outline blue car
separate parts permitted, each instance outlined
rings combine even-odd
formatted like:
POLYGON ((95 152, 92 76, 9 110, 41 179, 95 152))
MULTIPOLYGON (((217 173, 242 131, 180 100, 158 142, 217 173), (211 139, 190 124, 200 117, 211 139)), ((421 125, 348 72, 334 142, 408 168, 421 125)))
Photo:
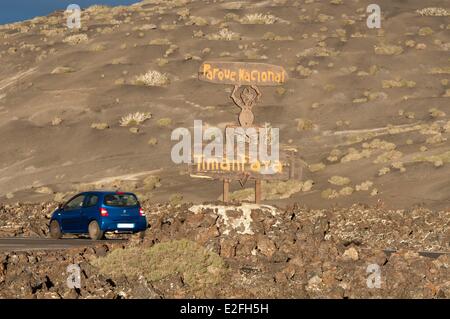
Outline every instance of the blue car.
POLYGON ((147 220, 144 212, 135 194, 126 192, 106 191, 91 191, 78 194, 64 204, 59 206, 50 219, 49 230, 51 238, 60 239, 65 234, 89 234, 90 238, 94 240, 98 240, 103 238, 106 232, 124 233, 136 233, 140 232, 143 237, 148 226, 147 220))

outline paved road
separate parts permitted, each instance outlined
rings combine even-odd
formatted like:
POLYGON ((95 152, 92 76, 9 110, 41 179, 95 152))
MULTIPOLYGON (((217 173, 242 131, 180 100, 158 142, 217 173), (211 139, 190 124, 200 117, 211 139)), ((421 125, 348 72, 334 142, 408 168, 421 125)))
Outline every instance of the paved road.
MULTIPOLYGON (((0 238, 0 251, 22 251, 45 250, 55 250, 68 249, 76 247, 86 247, 101 243, 117 243, 124 242, 127 240, 121 239, 111 239, 94 241, 89 239, 67 238, 60 239, 38 238, 0 238)), ((449 254, 449 252, 434 252, 418 251, 419 255, 426 257, 435 259, 444 254, 449 254)), ((387 249, 383 251, 388 255, 396 252, 396 250, 387 249)))
MULTIPOLYGON (((450 252, 446 252, 428 251, 417 251, 417 252, 420 256, 435 259, 442 255, 450 254, 450 252)), ((383 251, 389 256, 393 253, 398 252, 395 250, 388 249, 383 251)))
POLYGON ((53 250, 68 249, 76 247, 85 247, 90 246, 101 243, 122 242, 126 240, 116 239, 112 239, 95 241, 88 239, 82 239, 70 238, 60 239, 34 238, 0 238, 0 251, 21 251, 44 250, 53 250))

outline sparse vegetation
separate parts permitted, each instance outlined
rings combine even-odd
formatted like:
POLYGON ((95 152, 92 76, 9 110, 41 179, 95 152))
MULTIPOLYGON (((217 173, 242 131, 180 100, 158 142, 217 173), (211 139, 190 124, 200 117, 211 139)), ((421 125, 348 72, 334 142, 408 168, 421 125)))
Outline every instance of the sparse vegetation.
POLYGON ((130 247, 123 249, 116 249, 104 257, 94 259, 90 262, 99 269, 101 273, 116 277, 126 274, 131 277, 137 278, 142 275, 150 282, 160 280, 172 275, 181 275, 184 281, 194 289, 197 289, 221 283, 227 271, 227 266, 220 256, 208 250, 194 242, 185 239, 165 242, 156 244, 150 248, 130 247))
POLYGON ((327 199, 334 199, 338 197, 339 197, 339 193, 336 190, 329 188, 321 192, 321 197, 327 199))
POLYGON ((388 167, 384 167, 380 169, 379 168, 378 175, 379 176, 385 175, 390 172, 390 168, 388 167))
POLYGON ((150 45, 169 45, 172 43, 166 38, 156 38, 158 39, 154 39, 149 42, 150 45))
POLYGON ((424 156, 417 156, 414 158, 414 162, 428 162, 433 163, 434 166, 437 167, 443 166, 446 163, 450 163, 450 151, 436 155, 424 156))
POLYGON ((209 34, 205 37, 209 40, 223 40, 227 41, 240 40, 241 38, 240 34, 232 31, 226 28, 222 28, 218 33, 210 34, 209 34))
POLYGON ((107 123, 101 122, 99 123, 93 123, 91 124, 91 128, 93 128, 99 130, 104 130, 109 128, 109 125, 107 123))
POLYGON ((271 32, 267 32, 263 35, 263 39, 265 40, 274 41, 292 41, 293 39, 293 37, 291 36, 284 36, 276 35, 275 33, 271 32))
POLYGON ((370 149, 371 149, 392 150, 396 148, 396 144, 392 143, 378 139, 375 139, 370 142, 366 142, 362 144, 363 148, 370 149))
POLYGON ((310 69, 310 68, 300 65, 298 66, 297 66, 296 70, 300 75, 304 77, 309 77, 312 73, 313 75, 313 70, 310 69))
POLYGON ((417 13, 422 16, 450 16, 450 10, 444 8, 434 7, 429 7, 425 8, 416 10, 417 13))
POLYGON ((158 120, 157 123, 159 127, 168 127, 172 125, 172 119, 170 118, 162 118, 158 120))
POLYGON ((173 44, 171 44, 167 50, 166 50, 164 54, 164 58, 167 58, 168 57, 177 51, 179 47, 177 45, 173 44))
POLYGON ((149 139, 148 142, 149 145, 154 146, 158 144, 158 142, 157 138, 153 137, 149 139))
MULTIPOLYGON (((302 181, 298 180, 289 180, 287 181, 263 181, 262 184, 262 196, 261 194, 263 200, 268 200, 285 199, 290 197, 294 194, 301 192, 308 192, 313 188, 314 182, 311 180, 302 181)), ((243 201, 252 201, 255 195, 253 188, 247 188, 230 193, 230 200, 243 201)))
POLYGON ((393 162, 391 165, 393 168, 399 170, 401 172, 405 172, 406 170, 406 169, 403 164, 402 162, 393 162))
POLYGON ((167 75, 154 70, 151 70, 146 73, 142 75, 137 76, 135 79, 134 83, 138 85, 153 86, 163 86, 167 85, 171 82, 170 81, 167 75))
MULTIPOLYGON (((0 84, 0 114, 7 127, 29 122, 44 133, 33 135, 37 150, 44 148, 59 154, 61 165, 67 165, 67 174, 57 173, 55 166, 42 169, 43 175, 34 173, 41 168, 41 155, 21 154, 31 158, 19 180, 11 185, 16 201, 22 200, 26 193, 21 186, 30 183, 54 185, 64 194, 69 191, 60 187, 67 178, 74 178, 72 161, 54 145, 46 145, 43 136, 90 133, 102 138, 93 140, 92 145, 99 153, 99 158, 116 154, 104 154, 105 148, 100 145, 119 137, 126 153, 136 144, 146 148, 155 159, 150 166, 160 162, 158 152, 167 151, 170 129, 176 126, 189 127, 189 119, 194 115, 220 127, 235 119, 239 109, 225 107, 215 96, 228 97, 232 86, 209 85, 198 81, 198 64, 208 60, 263 62, 283 66, 291 79, 285 84, 275 87, 261 87, 262 99, 253 110, 256 124, 271 120, 282 128, 280 139, 282 149, 296 150, 303 164, 308 164, 300 181, 263 183, 263 199, 277 199, 297 196, 305 205, 316 204, 322 194, 326 198, 337 198, 344 203, 355 201, 374 203, 371 194, 389 205, 398 198, 411 195, 411 203, 427 198, 436 198, 431 205, 445 199, 444 189, 432 186, 443 183, 448 163, 444 154, 449 150, 450 130, 448 103, 450 96, 449 7, 411 8, 400 2, 393 11, 386 6, 396 24, 406 28, 366 29, 366 7, 357 1, 325 0, 286 1, 220 1, 204 10, 188 0, 146 0, 144 4, 121 8, 99 7, 83 11, 81 30, 67 30, 62 12, 20 23, 0 26, 0 58, 3 66, 0 84), (403 182, 417 179, 421 181, 412 191, 402 188, 403 182), (404 22, 415 14, 414 22, 404 22), (18 95, 25 90, 27 98, 18 95)), ((165 194, 166 189, 155 191, 161 176, 165 181, 167 172, 163 171, 154 177, 120 181, 121 177, 110 177, 116 181, 100 182, 108 187, 115 185, 155 198, 162 196, 176 205, 182 202, 182 195, 165 194)), ((254 188, 248 181, 247 188, 233 193, 233 199, 254 201, 254 188)), ((112 176, 121 176, 117 168, 127 166, 125 155, 107 167, 112 176)), ((10 138, 3 146, 8 155, 24 147, 10 138)), ((210 189, 202 196, 207 200, 219 195, 219 187, 210 189)), ((162 186, 184 195, 185 180, 181 180, 180 189, 171 189, 169 181, 162 186)), ((174 169, 175 174, 188 171, 181 165, 174 169)), ((10 191, 8 183, 3 182, 4 195, 10 191)), ((50 199, 60 194, 42 194, 50 199)), ((13 176, 20 172, 7 168, 13 176)))
POLYGON ((442 134, 440 133, 436 134, 435 134, 430 137, 426 139, 426 143, 429 144, 439 144, 444 142, 447 141, 447 138, 442 136, 442 134))
POLYGON ((325 169, 326 165, 323 163, 316 163, 314 164, 310 164, 308 167, 311 172, 317 172, 325 169))
POLYGON ((333 149, 330 153, 328 157, 327 156, 327 160, 331 162, 335 162, 339 160, 339 158, 342 154, 342 152, 338 149, 333 149))
POLYGON ((416 84, 414 81, 410 81, 402 79, 397 79, 399 80, 383 80, 382 83, 382 87, 385 88, 402 88, 404 87, 409 88, 413 88, 417 85, 416 84))
POLYGON ((429 108, 429 113, 431 117, 435 118, 444 117, 446 116, 446 113, 436 108, 431 108, 430 110, 429 108))
POLYGON ((239 21, 243 24, 273 24, 277 21, 277 17, 274 16, 269 14, 253 13, 255 14, 247 14, 239 21))
POLYGON ((430 72, 428 73, 433 74, 450 74, 450 66, 448 67, 435 67, 431 68, 430 72))
POLYGON ((427 36, 433 34, 433 30, 429 27, 424 27, 419 29, 418 34, 421 36, 427 36))
POLYGON ((401 46, 384 44, 380 44, 380 45, 375 46, 375 53, 379 55, 398 55, 402 53, 403 52, 403 48, 401 46))
POLYGON ((144 189, 147 190, 152 190, 161 186, 161 177, 152 175, 147 177, 143 180, 144 189))
POLYGON ((161 67, 167 65, 169 62, 169 60, 165 58, 158 58, 156 61, 158 65, 159 66, 161 67))
POLYGON ((355 186, 356 191, 367 191, 373 186, 373 182, 369 180, 366 181, 361 183, 355 186))
POLYGON ((333 176, 327 181, 330 183, 334 185, 336 185, 341 186, 346 185, 350 183, 350 179, 346 177, 338 176, 333 176))
POLYGON ((345 163, 347 162, 359 160, 365 158, 369 158, 372 153, 373 152, 369 149, 365 149, 360 152, 354 148, 349 148, 346 155, 341 158, 341 163, 345 163))
POLYGON ((172 205, 176 205, 174 206, 181 204, 183 200, 183 196, 180 194, 176 193, 176 194, 171 195, 169 199, 169 203, 172 205))
POLYGON ((53 194, 53 190, 49 187, 45 186, 42 186, 35 189, 36 194, 37 193, 44 194, 53 194))
POLYGON ((51 124, 54 126, 57 126, 61 124, 63 120, 59 117, 54 117, 52 120, 51 124))
POLYGON ((119 122, 120 126, 126 126, 139 125, 141 124, 152 117, 151 113, 147 112, 134 112, 136 113, 131 113, 127 115, 122 117, 119 122))
POLYGON ((319 22, 324 23, 328 21, 334 20, 334 17, 332 16, 320 13, 319 15, 318 13, 317 20, 319 22))
POLYGON ((189 19, 189 21, 185 23, 188 25, 205 26, 209 24, 208 20, 202 17, 196 16, 190 16, 189 19))
POLYGON ((234 1, 232 2, 225 2, 221 4, 221 7, 228 10, 238 10, 242 8, 244 3, 239 1, 234 1))
POLYGON ((91 50, 94 52, 100 52, 105 50, 106 48, 105 44, 99 43, 101 44, 96 44, 91 47, 91 50))
POLYGON ((400 159, 403 155, 400 151, 394 150, 390 150, 378 156, 374 161, 375 164, 382 163, 386 163, 392 161, 394 161, 400 159))
POLYGON ((76 45, 88 42, 88 36, 85 34, 74 34, 76 35, 71 35, 67 37, 62 41, 65 43, 67 43, 71 45, 76 45))
POLYGON ((296 120, 297 122, 297 131, 302 132, 300 131, 311 130, 315 127, 312 121, 308 119, 303 119, 301 118, 296 120))
POLYGON ((50 73, 53 74, 59 74, 70 73, 75 72, 75 69, 70 67, 66 67, 60 66, 61 67, 57 67, 50 73))
POLYGON ((339 191, 339 195, 342 196, 348 196, 352 194, 353 194, 354 190, 352 187, 348 186, 347 186, 343 188, 339 191))

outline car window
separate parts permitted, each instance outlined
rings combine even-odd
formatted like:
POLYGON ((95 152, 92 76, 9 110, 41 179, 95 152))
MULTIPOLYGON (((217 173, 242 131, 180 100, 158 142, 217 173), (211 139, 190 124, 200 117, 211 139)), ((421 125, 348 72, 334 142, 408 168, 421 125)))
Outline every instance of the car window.
POLYGON ((86 207, 92 207, 97 205, 98 201, 98 196, 96 195, 90 195, 86 204, 86 207))
POLYGON ((83 195, 79 195, 68 202, 64 207, 64 209, 69 210, 79 208, 83 205, 83 203, 85 196, 83 195))
POLYGON ((135 195, 131 194, 109 194, 104 196, 104 204, 108 206, 122 207, 126 207, 135 206, 139 204, 137 199, 135 195))

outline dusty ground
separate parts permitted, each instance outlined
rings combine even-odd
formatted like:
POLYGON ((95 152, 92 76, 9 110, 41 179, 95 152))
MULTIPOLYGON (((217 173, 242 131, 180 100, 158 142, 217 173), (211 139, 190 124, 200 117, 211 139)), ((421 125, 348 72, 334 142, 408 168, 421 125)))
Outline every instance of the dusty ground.
POLYGON ((450 143, 449 74, 450 23, 445 1, 378 2, 382 9, 382 30, 367 29, 365 8, 371 2, 354 0, 332 1, 288 1, 146 1, 130 7, 94 7, 82 12, 82 30, 68 31, 62 12, 20 23, 0 26, 0 144, 0 193, 2 202, 60 200, 81 189, 118 186, 158 201, 181 199, 198 202, 217 199, 221 192, 220 183, 189 178, 185 168, 170 161, 170 132, 175 127, 192 127, 194 119, 201 119, 207 124, 221 127, 236 120, 238 110, 229 100, 230 87, 205 83, 196 79, 196 72, 202 60, 254 61, 281 65, 289 72, 290 80, 282 89, 264 88, 261 102, 255 107, 256 121, 280 128, 281 141, 284 146, 297 149, 299 156, 310 169, 305 169, 304 180, 311 180, 314 186, 290 194, 289 198, 267 201, 281 205, 298 201, 316 209, 338 205, 345 207, 357 202, 374 204, 380 201, 393 208, 406 208, 419 203, 436 210, 449 206, 450 143), (154 69, 168 76, 155 86, 141 85, 135 78, 154 69), (151 113, 151 118, 139 124, 120 126, 121 117, 134 112, 151 113), (442 16, 422 15, 415 11, 427 7, 446 8, 442 16), (335 185, 328 181, 334 176, 348 178, 347 184, 335 185), (261 13, 256 22, 247 15, 261 13))
MULTIPOLYGON (((51 298, 188 298, 196 297, 293 298, 450 298, 449 254, 427 255, 424 251, 449 252, 449 211, 434 212, 426 209, 402 210, 391 211, 378 207, 353 206, 349 209, 314 210, 293 206, 284 210, 269 206, 244 205, 240 206, 223 206, 215 202, 202 205, 184 204, 180 205, 143 203, 151 226, 143 242, 133 236, 128 244, 115 244, 107 241, 95 247, 62 251, 0 252, 0 297, 51 298), (66 267, 73 262, 81 267, 81 288, 77 290, 69 289, 66 284, 67 274, 66 267), (367 281, 370 275, 367 270, 372 263, 378 265, 380 272, 380 288, 368 288, 367 281)), ((27 234, 27 223, 34 225, 33 233, 45 235, 48 221, 46 217, 55 203, 50 203, 45 205, 3 206, 0 211, 2 219, 23 226, 17 231, 10 231, 7 236, 21 236, 27 234), (32 211, 27 222, 23 221, 23 212, 32 211)), ((6 232, 5 222, 0 228, 6 232)))

